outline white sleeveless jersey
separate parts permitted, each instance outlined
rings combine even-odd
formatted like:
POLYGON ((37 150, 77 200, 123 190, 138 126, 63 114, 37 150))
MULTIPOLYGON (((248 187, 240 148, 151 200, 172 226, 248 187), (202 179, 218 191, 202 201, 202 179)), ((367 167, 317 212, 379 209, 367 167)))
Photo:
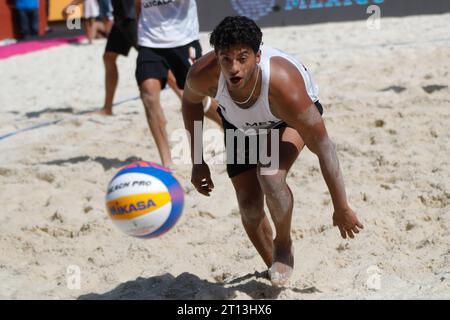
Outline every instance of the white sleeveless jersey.
POLYGON ((246 109, 241 108, 233 102, 226 85, 226 81, 222 73, 220 74, 217 93, 215 98, 219 103, 219 107, 224 118, 234 126, 249 134, 256 132, 248 129, 271 129, 283 121, 274 116, 270 111, 268 94, 269 92, 270 68, 270 61, 271 57, 278 56, 282 57, 286 59, 296 66, 303 78, 307 92, 313 102, 317 102, 319 92, 318 87, 314 82, 311 73, 299 62, 289 55, 277 49, 266 46, 261 46, 261 57, 260 66, 262 74, 262 85, 260 95, 254 105, 246 109))
POLYGON ((199 39, 199 25, 197 11, 197 6, 195 0, 141 0, 141 12, 138 24, 138 45, 153 48, 170 48, 182 46, 199 39))

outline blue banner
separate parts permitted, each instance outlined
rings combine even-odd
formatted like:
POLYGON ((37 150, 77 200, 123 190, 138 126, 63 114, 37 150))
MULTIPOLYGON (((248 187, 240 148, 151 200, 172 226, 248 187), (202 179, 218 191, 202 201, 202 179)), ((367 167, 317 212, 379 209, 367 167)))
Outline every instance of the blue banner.
POLYGON ((261 27, 308 24, 326 22, 360 20, 369 18, 368 8, 375 5, 380 8, 381 16, 402 16, 422 14, 434 14, 450 12, 450 0, 334 0, 197 0, 199 12, 200 25, 201 31, 210 31, 225 17, 231 15, 244 15, 256 20, 261 27))

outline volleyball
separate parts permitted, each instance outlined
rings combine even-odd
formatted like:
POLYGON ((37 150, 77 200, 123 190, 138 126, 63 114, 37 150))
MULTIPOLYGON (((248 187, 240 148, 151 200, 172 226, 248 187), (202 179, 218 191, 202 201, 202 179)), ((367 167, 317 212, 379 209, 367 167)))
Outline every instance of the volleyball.
POLYGON ((181 216, 184 203, 184 192, 181 186, 172 174, 170 170, 157 164, 143 161, 138 161, 123 167, 112 179, 108 185, 106 196, 106 206, 109 216, 117 227, 128 235, 140 238, 153 238, 162 235, 173 227, 181 216))

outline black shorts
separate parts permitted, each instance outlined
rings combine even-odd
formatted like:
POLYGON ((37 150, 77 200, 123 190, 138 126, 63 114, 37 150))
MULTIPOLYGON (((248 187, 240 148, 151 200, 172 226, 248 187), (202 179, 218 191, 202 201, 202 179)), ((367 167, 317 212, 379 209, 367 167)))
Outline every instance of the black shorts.
MULTIPOLYGON (((249 139, 247 136, 245 139, 245 146, 241 146, 238 142, 236 137, 234 143, 233 160, 230 164, 227 160, 227 172, 229 177, 232 178, 244 172, 257 167, 257 163, 249 160, 250 156, 249 145, 249 139), (243 163, 237 163, 238 155, 244 159, 243 163)), ((217 112, 218 112, 222 119, 223 127, 225 132, 228 129, 238 130, 235 126, 226 120, 223 116, 219 108, 217 108, 217 112)), ((281 129, 289 126, 287 123, 283 122, 272 128, 275 129, 281 129)), ((321 115, 323 114, 323 108, 319 101, 316 101, 315 104, 317 108, 321 115)), ((260 149, 256 148, 256 160, 259 161, 259 150, 260 149)), ((227 146, 226 133, 224 139, 225 147, 227 146)), ((256 138, 259 146, 259 135, 256 138)))
POLYGON ((127 56, 132 46, 137 49, 137 25, 135 19, 126 19, 119 21, 115 21, 108 36, 105 52, 112 52, 126 56, 127 56))
POLYGON ((138 85, 139 85, 145 80, 150 78, 159 79, 161 82, 161 89, 165 87, 167 81, 167 77, 169 69, 172 71, 176 79, 177 85, 180 89, 183 89, 189 69, 195 60, 201 57, 202 53, 201 47, 199 41, 197 40, 183 46, 172 48, 150 48, 140 46, 136 66, 136 74, 135 74, 138 85))

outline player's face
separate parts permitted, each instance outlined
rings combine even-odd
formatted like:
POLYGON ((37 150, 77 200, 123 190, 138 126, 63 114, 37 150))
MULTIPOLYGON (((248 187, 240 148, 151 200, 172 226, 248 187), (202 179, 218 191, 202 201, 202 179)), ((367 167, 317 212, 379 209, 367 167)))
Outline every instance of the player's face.
POLYGON ((250 47, 241 45, 234 45, 227 49, 217 51, 218 60, 222 73, 223 73, 228 85, 232 89, 242 89, 246 87, 253 75, 255 75, 256 66, 260 59, 260 50, 256 55, 250 47))

